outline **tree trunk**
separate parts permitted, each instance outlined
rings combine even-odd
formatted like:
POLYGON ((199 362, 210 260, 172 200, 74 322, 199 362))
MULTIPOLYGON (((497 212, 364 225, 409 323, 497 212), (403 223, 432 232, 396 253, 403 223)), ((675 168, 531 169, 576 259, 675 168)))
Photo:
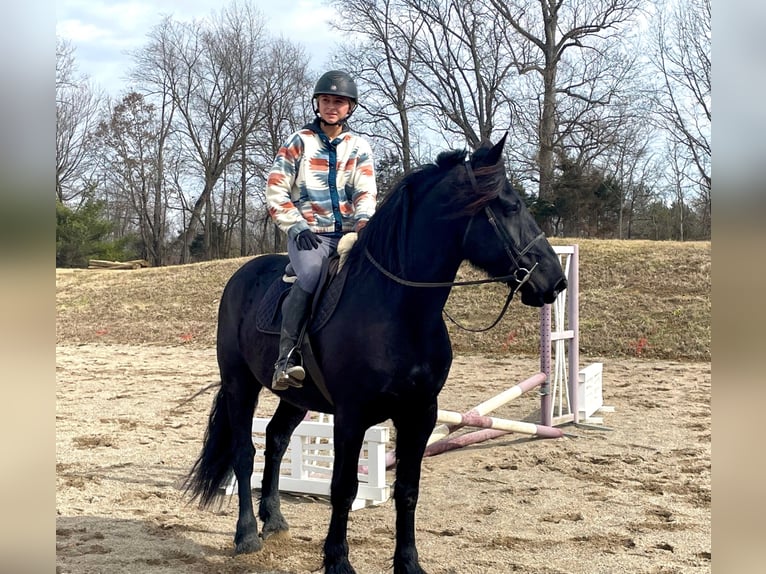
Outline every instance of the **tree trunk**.
POLYGON ((241 160, 241 184, 240 189, 241 197, 240 230, 240 256, 247 256, 247 222, 246 215, 247 211, 246 198, 246 183, 247 179, 246 174, 246 166, 245 145, 243 141, 241 160))
MULTIPOLYGON (((556 106, 555 89, 555 69, 551 66, 547 66, 543 74, 544 90, 541 117, 538 134, 540 143, 539 148, 539 187, 538 198, 543 201, 553 201, 554 165, 553 143, 556 130, 555 111, 556 106)), ((542 231, 549 235, 553 232, 552 223, 548 218, 541 222, 542 231)))
POLYGON ((208 183, 194 204, 189 219, 188 224, 183 233, 183 262, 186 263, 189 261, 189 249, 198 225, 202 222, 201 217, 202 209, 206 207, 211 193, 211 188, 212 184, 208 183))
POLYGON ((211 197, 208 197, 205 207, 204 235, 203 238, 204 254, 205 260, 212 260, 212 246, 211 242, 212 234, 212 223, 213 219, 212 212, 212 204, 211 197))

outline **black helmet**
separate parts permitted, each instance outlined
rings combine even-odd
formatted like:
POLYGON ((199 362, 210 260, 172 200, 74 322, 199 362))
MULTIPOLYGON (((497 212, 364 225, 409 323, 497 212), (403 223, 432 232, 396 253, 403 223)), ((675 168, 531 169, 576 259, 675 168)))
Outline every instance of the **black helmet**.
POLYGON ((349 98, 353 104, 352 108, 356 106, 358 98, 358 93, 356 85, 348 73, 338 70, 333 70, 323 74, 316 83, 313 95, 314 99, 319 95, 337 95, 349 98))

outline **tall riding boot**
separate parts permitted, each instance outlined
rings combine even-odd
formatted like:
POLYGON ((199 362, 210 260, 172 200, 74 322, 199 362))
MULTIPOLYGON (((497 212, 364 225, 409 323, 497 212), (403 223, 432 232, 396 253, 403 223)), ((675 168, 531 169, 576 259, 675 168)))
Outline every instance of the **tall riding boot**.
POLYGON ((300 363, 300 356, 295 347, 301 329, 309 311, 312 294, 303 290, 297 283, 294 283, 282 304, 282 312, 283 316, 280 334, 279 349, 279 357, 275 365, 275 370, 272 381, 272 390, 284 390, 290 386, 299 388, 303 386, 301 382, 305 377, 305 371, 300 363))

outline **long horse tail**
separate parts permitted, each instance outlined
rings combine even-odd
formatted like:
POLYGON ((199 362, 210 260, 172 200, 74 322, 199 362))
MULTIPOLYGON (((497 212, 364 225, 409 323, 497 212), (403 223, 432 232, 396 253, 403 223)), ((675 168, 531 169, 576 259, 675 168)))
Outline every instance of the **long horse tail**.
POLYGON ((191 497, 191 501, 199 501, 200 508, 208 507, 216 500, 222 486, 232 473, 232 465, 234 456, 233 439, 233 431, 227 406, 227 395, 222 385, 218 391, 210 411, 208 423, 204 438, 202 450, 184 482, 184 492, 191 497))

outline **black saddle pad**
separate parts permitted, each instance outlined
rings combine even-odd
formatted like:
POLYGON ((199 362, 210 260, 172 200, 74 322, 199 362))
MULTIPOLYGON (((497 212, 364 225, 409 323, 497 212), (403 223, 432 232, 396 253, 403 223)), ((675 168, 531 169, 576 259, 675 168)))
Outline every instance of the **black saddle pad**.
MULTIPOLYGON (((325 261, 317 292, 312 303, 312 310, 309 325, 308 332, 313 333, 320 330, 327 322, 334 312, 343 290, 347 273, 346 266, 338 272, 339 257, 333 256, 325 261)), ((282 320, 281 305, 293 283, 284 281, 283 277, 279 277, 271 284, 259 305, 256 315, 256 327, 259 331, 270 334, 279 334, 282 320)))

